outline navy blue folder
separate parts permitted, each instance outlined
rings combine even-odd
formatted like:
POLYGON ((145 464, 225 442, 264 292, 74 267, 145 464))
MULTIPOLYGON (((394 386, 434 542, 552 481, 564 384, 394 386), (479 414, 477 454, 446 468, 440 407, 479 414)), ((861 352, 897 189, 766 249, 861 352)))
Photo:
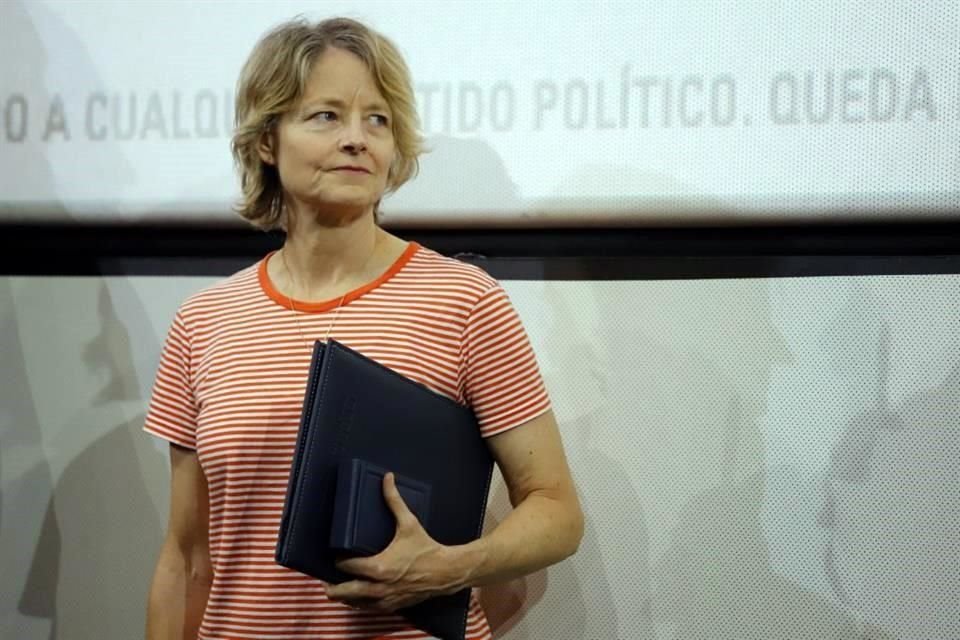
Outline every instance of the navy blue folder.
MULTIPOLYGON (((353 552, 364 555, 393 536, 396 527, 392 517, 384 517, 382 494, 366 491, 366 498, 350 491, 363 489, 352 477, 355 468, 395 472, 401 494, 412 495, 409 486, 418 487, 428 495, 423 525, 432 538, 445 545, 465 544, 480 537, 494 463, 471 410, 337 342, 315 343, 304 401, 300 427, 276 549, 277 563, 333 584, 356 578, 334 566, 344 552, 338 540, 350 542, 353 552), (350 469, 351 478, 340 478, 340 506, 338 515, 338 478, 341 468, 350 469), (356 540, 380 540, 365 551, 356 540), (353 524, 345 516, 355 509, 353 524)), ((455 594, 436 597, 398 612, 414 626, 442 640, 462 640, 465 636, 470 590, 466 588, 455 594)))

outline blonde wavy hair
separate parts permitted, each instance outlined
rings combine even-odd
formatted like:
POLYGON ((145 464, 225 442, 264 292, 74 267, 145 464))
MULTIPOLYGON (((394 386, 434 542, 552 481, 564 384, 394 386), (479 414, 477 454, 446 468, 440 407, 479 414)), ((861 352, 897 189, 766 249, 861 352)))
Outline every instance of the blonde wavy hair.
POLYGON ((418 157, 424 150, 410 73, 397 47, 387 38, 359 22, 348 18, 335 18, 312 23, 301 16, 274 27, 257 43, 243 67, 238 81, 235 104, 235 127, 231 147, 241 184, 242 197, 235 207, 236 212, 262 230, 285 229, 283 190, 276 167, 263 161, 257 150, 263 135, 270 135, 279 119, 299 103, 314 62, 331 46, 346 50, 363 60, 391 110, 396 156, 389 170, 385 193, 391 193, 417 174, 419 167, 418 157))

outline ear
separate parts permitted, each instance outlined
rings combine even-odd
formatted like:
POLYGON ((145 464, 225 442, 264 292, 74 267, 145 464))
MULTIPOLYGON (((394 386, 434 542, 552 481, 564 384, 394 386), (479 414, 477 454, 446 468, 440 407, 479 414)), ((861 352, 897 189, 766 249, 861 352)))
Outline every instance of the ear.
POLYGON ((276 165, 276 154, 275 152, 276 138, 274 130, 271 128, 261 134, 260 138, 257 144, 257 150, 260 157, 264 163, 271 165, 276 165))

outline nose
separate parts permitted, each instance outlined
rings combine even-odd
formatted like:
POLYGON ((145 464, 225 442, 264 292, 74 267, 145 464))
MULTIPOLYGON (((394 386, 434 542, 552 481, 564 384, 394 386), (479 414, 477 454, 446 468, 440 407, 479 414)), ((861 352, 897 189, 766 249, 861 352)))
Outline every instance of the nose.
POLYGON ((361 153, 367 150, 366 136, 363 128, 362 118, 359 116, 355 116, 348 119, 341 131, 341 137, 339 145, 341 151, 353 155, 361 153))

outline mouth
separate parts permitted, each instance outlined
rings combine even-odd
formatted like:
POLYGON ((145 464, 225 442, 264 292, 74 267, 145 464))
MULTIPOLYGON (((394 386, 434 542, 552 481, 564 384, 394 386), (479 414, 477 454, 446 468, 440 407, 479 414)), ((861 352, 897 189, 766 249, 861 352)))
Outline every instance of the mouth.
POLYGON ((359 166, 344 165, 344 166, 333 167, 332 171, 341 172, 353 173, 358 174, 368 174, 372 173, 367 169, 359 166))

